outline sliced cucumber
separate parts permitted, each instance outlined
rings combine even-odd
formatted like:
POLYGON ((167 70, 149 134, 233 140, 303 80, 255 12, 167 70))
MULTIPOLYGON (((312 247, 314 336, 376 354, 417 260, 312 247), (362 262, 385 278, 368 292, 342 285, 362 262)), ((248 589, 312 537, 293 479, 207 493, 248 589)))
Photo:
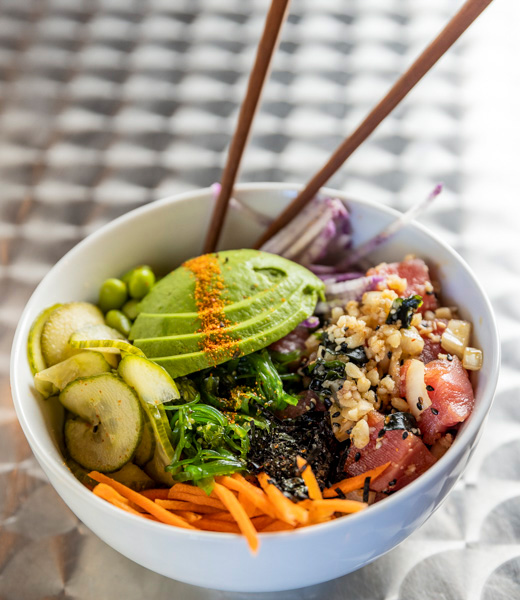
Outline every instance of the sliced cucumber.
POLYGON ((118 371, 123 380, 135 390, 142 401, 146 403, 154 405, 166 403, 180 398, 180 393, 174 381, 166 371, 162 367, 147 359, 136 355, 126 355, 121 361, 119 365, 118 371))
POLYGON ((147 474, 155 481, 171 487, 175 482, 171 474, 164 469, 171 461, 166 462, 163 453, 162 453, 159 445, 158 445, 151 461, 148 462, 144 468, 147 474))
POLYGON ((32 324, 28 338, 28 348, 27 346, 29 364, 33 375, 45 369, 47 365, 43 356, 41 344, 41 339, 43 328, 52 312, 53 312, 62 305, 60 304, 56 304, 41 312, 32 324))
POLYGON ((140 349, 128 342, 120 332, 103 324, 103 325, 90 326, 76 331, 70 336, 69 343, 72 348, 98 351, 103 353, 107 359, 107 355, 118 355, 124 352, 141 356, 145 355, 140 349))
POLYGON ((84 302, 72 302, 60 306, 51 312, 43 327, 41 337, 41 345, 43 357, 46 366, 51 366, 64 360, 77 353, 77 350, 73 348, 69 345, 69 339, 73 332, 88 325, 104 323, 104 318, 102 313, 95 305, 84 302))
POLYGON ((153 459, 146 465, 146 469, 149 474, 163 483, 171 483, 171 476, 163 470, 171 463, 174 453, 170 438, 171 430, 168 417, 162 403, 180 397, 177 387, 174 382, 164 370, 145 358, 127 355, 122 360, 119 367, 119 375, 136 391, 153 430, 156 445, 153 459))
POLYGON ((116 471, 131 460, 141 440, 143 424, 143 417, 138 398, 132 389, 115 374, 102 374, 95 376, 77 379, 67 385, 60 395, 60 401, 66 409, 71 412, 65 423, 65 442, 71 458, 87 469, 108 472, 116 471))
POLYGON ((66 464, 75 477, 83 484, 91 489, 93 489, 97 484, 97 482, 89 477, 88 471, 71 458, 70 457, 66 459, 66 464))
POLYGON ((96 352, 81 352, 36 374, 35 377, 35 387, 45 398, 58 393, 62 390, 72 381, 78 378, 91 376, 112 371, 111 367, 102 355, 96 352))
POLYGON ((143 466, 152 459, 155 451, 156 443, 153 428, 147 416, 145 414, 144 420, 143 433, 141 441, 136 451, 134 458, 135 463, 139 466, 143 466))
POLYGON ((155 487, 155 483, 153 479, 147 475, 144 471, 132 462, 129 462, 119 470, 109 474, 109 477, 136 491, 140 491, 144 489, 149 489, 155 487))

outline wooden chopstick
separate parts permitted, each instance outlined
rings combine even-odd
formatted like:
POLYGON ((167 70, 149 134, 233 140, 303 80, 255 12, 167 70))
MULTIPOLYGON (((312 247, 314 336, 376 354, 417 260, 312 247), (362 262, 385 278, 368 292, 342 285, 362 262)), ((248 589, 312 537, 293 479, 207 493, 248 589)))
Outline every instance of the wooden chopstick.
POLYGON ((227 209, 251 127, 259 102, 263 86, 268 74, 270 65, 287 12, 290 0, 272 0, 249 80, 245 97, 240 110, 236 129, 231 144, 221 182, 221 189, 213 211, 204 246, 204 254, 215 251, 224 221, 227 209))
POLYGON ((293 219, 316 194, 319 190, 342 165, 346 160, 367 138, 443 55, 493 0, 467 0, 461 8, 448 23, 441 32, 422 53, 409 68, 394 84, 388 92, 371 111, 353 133, 338 147, 329 160, 290 204, 268 227, 253 247, 259 248, 293 219))

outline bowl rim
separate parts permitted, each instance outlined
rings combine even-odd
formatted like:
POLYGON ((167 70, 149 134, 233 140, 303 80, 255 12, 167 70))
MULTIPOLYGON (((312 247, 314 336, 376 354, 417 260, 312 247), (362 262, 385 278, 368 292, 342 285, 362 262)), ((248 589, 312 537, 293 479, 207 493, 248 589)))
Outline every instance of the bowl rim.
MULTIPOLYGON (((53 272, 74 259, 77 254, 107 232, 139 217, 145 213, 160 209, 165 206, 188 200, 193 201, 214 194, 214 187, 206 187, 170 195, 131 210, 101 227, 87 236, 66 253, 49 271, 34 290, 23 311, 17 326, 11 350, 10 377, 13 402, 18 419, 38 461, 44 463, 46 468, 66 486, 94 508, 106 511, 122 519, 129 518, 144 527, 159 528, 163 531, 170 531, 172 536, 206 539, 241 540, 242 535, 217 532, 187 530, 144 519, 125 512, 98 497, 78 481, 63 461, 59 462, 49 455, 32 431, 28 411, 24 405, 22 393, 19 386, 18 365, 26 359, 26 337, 30 328, 29 314, 41 288, 53 272)), ((492 405, 499 375, 501 349, 495 315, 487 295, 466 261, 449 245, 423 225, 414 220, 406 226, 417 229, 442 247, 467 273, 480 294, 487 313, 481 317, 489 322, 491 329, 491 346, 486 351, 492 363, 489 377, 481 393, 481 401, 473 410, 472 417, 458 434, 451 449, 418 478, 391 496, 365 510, 331 521, 290 531, 259 533, 261 539, 268 538, 307 537, 334 529, 347 528, 354 518, 359 523, 378 514, 391 510, 393 506, 427 488, 430 481, 451 461, 450 471, 473 438, 477 435, 492 405)), ((300 184, 268 182, 236 183, 235 188, 236 194, 263 191, 296 192, 304 187, 300 184)), ((397 210, 372 200, 355 199, 340 190, 324 187, 318 194, 340 198, 343 202, 369 206, 390 216, 396 218, 402 214, 397 210)))

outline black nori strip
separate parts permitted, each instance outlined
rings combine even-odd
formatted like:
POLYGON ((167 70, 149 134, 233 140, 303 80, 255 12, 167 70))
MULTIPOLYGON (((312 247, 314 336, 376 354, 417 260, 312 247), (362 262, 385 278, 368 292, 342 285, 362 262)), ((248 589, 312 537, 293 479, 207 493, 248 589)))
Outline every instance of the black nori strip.
POLYGON ((412 430, 417 428, 417 422, 415 418, 412 414, 404 412, 397 412, 389 415, 385 418, 385 423, 384 428, 387 430, 405 430, 411 432, 412 430))
POLYGON ((410 327, 412 317, 417 310, 423 303, 423 298, 419 295, 413 295, 406 298, 398 298, 394 300, 386 321, 387 324, 394 324, 400 321, 400 328, 404 328, 406 329, 410 327))
POLYGON ((341 489, 342 488, 336 487, 334 491, 337 493, 339 498, 342 499, 346 499, 346 495, 344 493, 341 489))
POLYGON ((370 487, 371 477, 366 477, 364 482, 363 491, 363 502, 368 503, 370 487))

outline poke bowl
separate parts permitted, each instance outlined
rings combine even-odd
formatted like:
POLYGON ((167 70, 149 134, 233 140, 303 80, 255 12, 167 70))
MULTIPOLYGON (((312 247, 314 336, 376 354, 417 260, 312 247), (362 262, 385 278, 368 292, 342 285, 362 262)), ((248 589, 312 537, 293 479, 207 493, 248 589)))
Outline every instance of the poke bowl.
MULTIPOLYGON (((157 273, 166 273, 200 254, 215 193, 209 188, 170 197, 135 210, 104 226, 75 247, 51 269, 33 294, 22 315, 14 339, 11 364, 11 384, 16 412, 31 448, 54 488, 79 519, 106 543, 135 562, 165 576, 194 585, 230 591, 266 592, 297 588, 323 582, 359 569, 395 547, 425 522, 440 505, 463 472, 475 448, 494 395, 499 369, 499 343, 493 313, 487 297, 464 261, 454 251, 418 223, 410 223, 383 244, 373 249, 368 258, 371 265, 398 262, 411 253, 424 260, 442 286, 443 305, 458 307, 457 319, 472 324, 471 346, 484 351, 481 368, 470 373, 474 399, 473 410, 450 439, 448 447, 422 469, 419 476, 409 477, 398 491, 387 493, 395 481, 386 481, 385 497, 356 513, 289 530, 269 529, 258 534, 259 551, 251 554, 243 537, 232 533, 174 527, 121 509, 97 496, 75 477, 68 465, 63 430, 64 410, 55 397, 46 400, 34 388, 33 373, 27 359, 27 343, 34 321, 43 310, 63 302, 97 302, 101 283, 143 264, 152 265, 157 273)), ((219 250, 247 248, 262 233, 262 220, 274 217, 297 194, 297 185, 268 183, 236 185, 235 194, 241 208, 230 208, 219 250)), ((358 247, 375 236, 398 217, 397 211, 370 202, 350 199, 338 190, 323 189, 321 195, 341 201, 348 209, 353 247, 358 247)), ((415 439, 418 430, 399 425, 397 429, 404 439, 415 439)), ((359 451, 350 460, 351 475, 356 475, 356 464, 364 462, 359 451)), ((419 414, 426 408, 419 404, 419 414)))

